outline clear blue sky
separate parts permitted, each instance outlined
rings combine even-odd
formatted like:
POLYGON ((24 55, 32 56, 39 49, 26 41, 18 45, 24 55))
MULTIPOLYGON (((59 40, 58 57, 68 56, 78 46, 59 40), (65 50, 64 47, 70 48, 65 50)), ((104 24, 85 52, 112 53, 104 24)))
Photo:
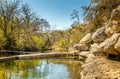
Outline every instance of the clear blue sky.
POLYGON ((82 14, 83 12, 81 8, 79 8, 83 5, 88 5, 90 1, 91 0, 23 0, 23 2, 27 3, 34 12, 36 12, 36 14, 43 18, 45 18, 50 24, 50 25, 56 29, 65 29, 69 28, 73 21, 71 20, 71 16, 70 16, 73 10, 78 10, 79 12, 79 14, 82 21, 82 16, 83 16, 82 14))

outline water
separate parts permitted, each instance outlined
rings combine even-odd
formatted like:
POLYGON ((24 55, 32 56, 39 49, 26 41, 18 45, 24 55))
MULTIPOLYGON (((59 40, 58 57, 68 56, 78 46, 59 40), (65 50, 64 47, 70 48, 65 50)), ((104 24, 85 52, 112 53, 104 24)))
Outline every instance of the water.
POLYGON ((79 61, 71 60, 63 60, 51 59, 47 60, 47 59, 45 60, 17 60, 8 62, 0 63, 0 79, 80 79, 80 77, 81 65, 79 61))

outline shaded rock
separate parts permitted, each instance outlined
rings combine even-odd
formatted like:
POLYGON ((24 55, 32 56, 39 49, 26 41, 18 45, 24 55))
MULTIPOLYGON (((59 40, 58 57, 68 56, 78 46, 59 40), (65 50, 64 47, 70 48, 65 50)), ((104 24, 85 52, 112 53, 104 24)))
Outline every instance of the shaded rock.
POLYGON ((95 42, 101 42, 105 40, 107 36, 106 37, 105 31, 105 27, 102 27, 98 29, 97 28, 96 32, 94 32, 92 36, 92 40, 95 42))
POLYGON ((84 44, 76 44, 75 43, 74 48, 80 51, 85 51, 89 50, 88 46, 84 44))
POLYGON ((107 39, 99 45, 99 49, 103 52, 105 52, 111 54, 116 55, 120 54, 120 53, 117 52, 114 48, 114 47, 117 42, 119 37, 120 37, 120 33, 116 34, 115 34, 111 36, 111 37, 107 39))
POLYGON ((92 42, 92 37, 91 39, 92 35, 91 33, 88 33, 86 36, 81 39, 79 43, 82 44, 88 44, 88 43, 92 42))
POLYGON ((120 53, 120 36, 115 46, 114 45, 114 49, 120 53))

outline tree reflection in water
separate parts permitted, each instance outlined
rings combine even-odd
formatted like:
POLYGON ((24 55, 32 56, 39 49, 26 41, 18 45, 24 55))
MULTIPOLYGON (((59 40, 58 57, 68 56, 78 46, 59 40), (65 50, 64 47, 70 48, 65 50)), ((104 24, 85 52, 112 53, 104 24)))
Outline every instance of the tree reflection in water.
POLYGON ((80 66, 81 66, 80 62, 71 60, 66 60, 68 61, 64 60, 18 60, 16 61, 12 61, 8 62, 0 63, 0 79, 80 79, 80 68, 81 70, 80 66))

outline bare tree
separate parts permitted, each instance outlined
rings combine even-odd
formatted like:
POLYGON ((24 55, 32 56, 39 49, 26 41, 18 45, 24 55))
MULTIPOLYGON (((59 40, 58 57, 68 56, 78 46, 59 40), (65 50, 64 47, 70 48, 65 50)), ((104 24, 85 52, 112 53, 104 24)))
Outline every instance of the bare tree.
POLYGON ((74 9, 71 15, 71 20, 72 20, 76 19, 75 24, 76 22, 78 26, 80 24, 79 11, 75 10, 74 9))

